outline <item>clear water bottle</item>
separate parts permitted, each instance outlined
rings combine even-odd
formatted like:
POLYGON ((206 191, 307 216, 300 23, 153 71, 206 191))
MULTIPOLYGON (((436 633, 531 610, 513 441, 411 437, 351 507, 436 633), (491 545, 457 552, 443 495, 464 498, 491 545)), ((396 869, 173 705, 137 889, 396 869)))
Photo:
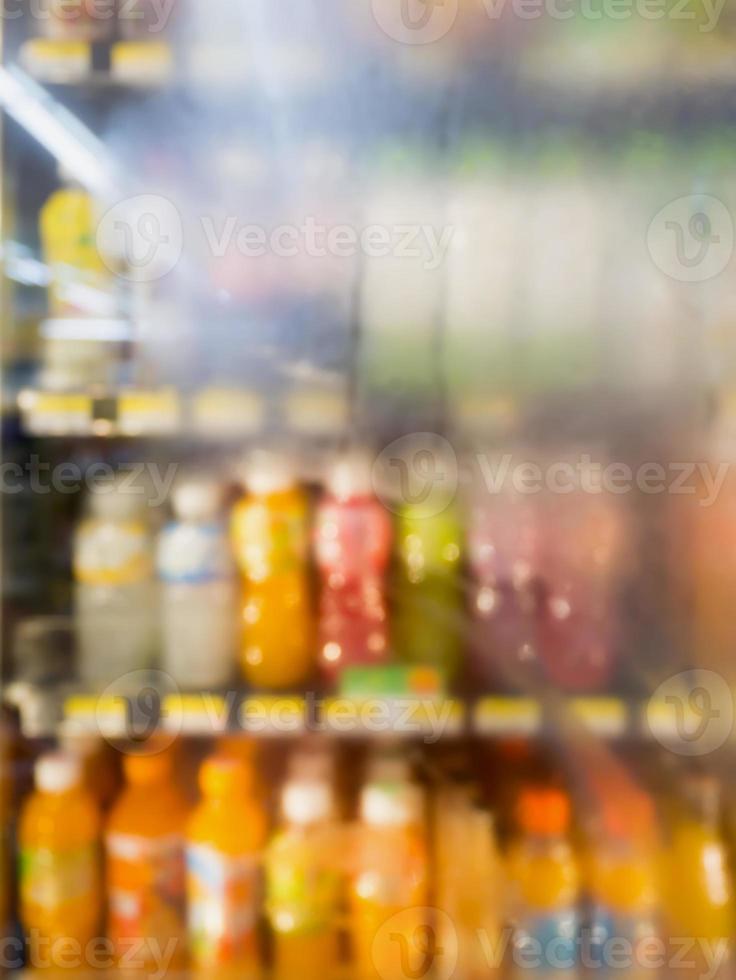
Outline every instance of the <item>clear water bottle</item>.
POLYGON ((151 536, 145 513, 146 498, 140 487, 128 486, 121 480, 96 486, 89 497, 89 516, 78 525, 74 543, 75 613, 78 650, 78 670, 81 680, 97 689, 122 679, 130 672, 151 666, 155 652, 157 599, 153 569, 151 536))
POLYGON ((236 652, 237 593, 234 563, 231 554, 227 528, 221 516, 222 492, 216 483, 206 480, 189 480, 179 484, 171 495, 174 518, 159 534, 157 552, 157 567, 161 588, 161 618, 162 668, 183 688, 217 688, 226 685, 232 677, 236 652))

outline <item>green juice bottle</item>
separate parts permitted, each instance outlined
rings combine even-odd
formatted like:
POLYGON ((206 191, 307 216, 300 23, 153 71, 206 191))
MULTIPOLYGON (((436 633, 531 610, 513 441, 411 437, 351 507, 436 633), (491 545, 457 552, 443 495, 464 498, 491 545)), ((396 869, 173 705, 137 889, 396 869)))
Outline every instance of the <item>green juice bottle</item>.
POLYGON ((394 649, 399 660, 405 663, 434 666, 449 680, 457 673, 463 652, 465 628, 464 606, 461 583, 462 531, 458 511, 452 506, 437 514, 422 504, 406 504, 399 512, 396 529, 396 556, 394 577, 392 634, 394 649))

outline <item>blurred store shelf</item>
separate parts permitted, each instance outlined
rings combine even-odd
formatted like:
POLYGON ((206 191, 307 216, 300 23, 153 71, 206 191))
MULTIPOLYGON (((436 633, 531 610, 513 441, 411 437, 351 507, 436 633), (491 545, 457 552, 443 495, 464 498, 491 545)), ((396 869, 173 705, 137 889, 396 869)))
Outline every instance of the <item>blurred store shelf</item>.
POLYGON ((124 41, 91 43, 87 41, 35 38, 24 43, 19 52, 19 63, 36 80, 45 84, 85 87, 90 89, 113 85, 136 88, 156 87, 170 82, 174 75, 173 51, 167 43, 155 41, 124 41))
POLYGON ((28 434, 40 436, 120 436, 173 435, 180 430, 180 398, 172 388, 156 390, 123 389, 116 392, 56 392, 26 389, 20 393, 18 400, 23 426, 28 434))

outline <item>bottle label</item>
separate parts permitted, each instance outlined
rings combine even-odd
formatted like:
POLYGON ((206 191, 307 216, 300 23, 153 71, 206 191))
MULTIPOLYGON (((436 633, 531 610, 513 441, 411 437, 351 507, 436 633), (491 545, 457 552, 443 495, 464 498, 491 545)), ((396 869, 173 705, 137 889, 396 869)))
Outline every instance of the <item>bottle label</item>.
POLYGON ((189 936, 193 958, 199 963, 224 964, 255 952, 255 934, 260 897, 259 890, 259 864, 254 856, 228 856, 207 845, 193 845, 187 848, 187 881, 189 936))
POLYGON ((95 896, 99 873, 99 853, 93 843, 68 851, 54 851, 42 848, 23 848, 20 852, 20 890, 22 902, 27 905, 35 905, 47 910, 55 909, 86 896, 91 901, 97 901, 95 896))
POLYGON ((308 538, 306 526, 306 510, 302 507, 280 510, 261 503, 246 503, 234 511, 232 523, 232 534, 238 561, 246 577, 255 582, 260 582, 272 575, 300 570, 306 561, 308 538))
POLYGON ((178 937, 183 935, 185 892, 183 842, 179 835, 151 838, 114 833, 106 837, 111 929, 117 939, 126 939, 140 937, 178 937))
MULTIPOLYGON (((275 932, 283 934, 306 934, 334 927, 337 920, 340 896, 340 879, 336 864, 336 854, 319 853, 324 850, 315 840, 306 853, 302 844, 297 854, 295 848, 273 856, 268 868, 267 883, 267 905, 271 924, 275 932)), ((275 853, 279 846, 278 839, 273 844, 275 853)))
POLYGON ((194 525, 172 524, 163 530, 159 542, 157 560, 158 574, 163 581, 171 583, 203 583, 228 579, 232 576, 233 567, 225 530, 221 525, 194 525))
POLYGON ((139 522, 130 522, 117 524, 91 522, 81 527, 76 538, 74 561, 74 573, 78 582, 91 585, 111 586, 133 584, 144 581, 152 576, 152 563, 146 526, 139 522))

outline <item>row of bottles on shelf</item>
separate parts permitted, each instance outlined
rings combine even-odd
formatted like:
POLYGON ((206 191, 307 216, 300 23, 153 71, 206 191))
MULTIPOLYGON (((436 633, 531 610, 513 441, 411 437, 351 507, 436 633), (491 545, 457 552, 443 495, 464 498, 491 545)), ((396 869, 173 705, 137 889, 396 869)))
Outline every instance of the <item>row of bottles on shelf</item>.
MULTIPOLYGON (((332 976, 341 958, 352 962, 352 977, 406 977, 406 957, 453 955, 467 980, 495 975, 505 966, 575 977, 577 969, 599 968, 604 976, 665 976, 688 940, 689 976, 725 976, 730 965, 736 908, 719 783, 712 776, 689 772, 669 797, 656 798, 633 783, 610 787, 600 803, 575 812, 558 773, 532 776, 534 753, 526 746, 509 746, 495 762, 525 761, 520 770, 503 770, 503 786, 493 788, 502 808, 494 815, 467 775, 468 760, 441 759, 428 784, 419 780, 405 756, 384 749, 370 758, 357 796, 339 785, 332 754, 323 746, 304 747, 291 757, 272 820, 265 786, 248 741, 227 739, 199 767, 199 800, 193 809, 183 788, 182 746, 123 758, 125 785, 111 801, 109 781, 85 781, 78 748, 42 755, 35 765, 36 790, 26 799, 19 816, 19 913, 28 941, 28 958, 54 955, 48 938, 67 936, 84 948, 102 930, 101 909, 107 908, 107 953, 145 971, 191 965, 207 972, 252 968, 266 956, 274 962, 276 976, 332 976), (432 946, 416 941, 422 933, 432 946)), ((87 771, 101 767, 87 745, 87 771)))
POLYGON ((630 522, 618 496, 577 491, 565 494, 470 493, 465 520, 459 502, 411 501, 384 502, 378 467, 368 453, 355 450, 331 464, 324 491, 312 509, 308 492, 298 484, 285 455, 255 451, 244 467, 245 492, 225 519, 223 485, 204 476, 179 479, 172 492, 173 519, 154 535, 155 508, 146 509, 143 487, 127 488, 125 477, 99 485, 89 498, 89 514, 78 526, 74 545, 75 609, 80 678, 98 690, 138 669, 158 665, 183 689, 219 688, 231 683, 236 662, 244 679, 255 688, 297 690, 313 680, 316 671, 326 686, 337 687, 346 667, 383 667, 393 662, 432 667, 449 683, 459 678, 467 652, 476 680, 524 689, 547 679, 563 690, 599 690, 614 676, 620 647, 617 606, 629 548, 630 522), (312 582, 312 556, 320 583, 312 582))
MULTIPOLYGON (((153 175, 145 196, 115 210, 115 225, 98 223, 113 201, 97 201, 71 183, 52 194, 41 213, 41 242, 49 277, 49 308, 52 319, 121 319, 131 281, 151 284, 162 301, 156 308, 157 329, 138 332, 163 381, 201 382, 201 372, 231 379, 248 376, 248 357, 257 356, 246 338, 236 346, 230 333, 201 345, 192 334, 181 298, 200 288, 214 293, 219 313, 229 324, 233 316, 262 315, 273 336, 292 337, 295 317, 303 326, 302 348, 315 364, 328 355, 340 370, 357 296, 364 335, 360 372, 366 387, 386 389, 388 400, 427 393, 440 371, 457 397, 487 396, 488 387, 523 391, 588 387, 600 379, 651 392, 676 381, 701 382, 710 372, 733 373, 736 355, 723 325, 732 317, 733 299, 724 270, 735 261, 728 248, 710 250, 694 274, 672 228, 703 220, 726 233, 736 197, 724 162, 730 158, 732 133, 704 137, 686 151, 653 134, 633 136, 603 159, 594 147, 553 133, 533 143, 468 139, 445 159, 413 145, 388 147, 355 169, 341 146, 294 146, 295 185, 285 200, 275 178, 281 170, 262 147, 234 146, 213 154, 205 174, 183 172, 173 159, 165 182, 153 175), (222 188, 253 218, 249 225, 233 225, 222 188), (154 243, 183 241, 184 259, 154 243), (442 363, 435 363, 437 323, 443 323, 442 363), (703 301, 683 303, 684 289, 694 290, 703 301), (317 174, 304 173, 303 156, 313 161, 317 174), (187 360, 180 347, 192 344, 198 355, 187 360), (180 309, 172 301, 171 280, 177 281, 180 309), (226 230, 213 248, 213 228, 226 230), (698 319, 697 341, 686 326, 698 319), (689 193, 696 175, 702 191, 689 193), (128 269, 126 259, 147 265, 128 269)), ((41 387, 69 390, 119 380, 121 349, 114 330, 96 339, 81 325, 53 332, 47 324, 41 350, 41 387)), ((133 314, 153 318, 152 307, 133 314)))

